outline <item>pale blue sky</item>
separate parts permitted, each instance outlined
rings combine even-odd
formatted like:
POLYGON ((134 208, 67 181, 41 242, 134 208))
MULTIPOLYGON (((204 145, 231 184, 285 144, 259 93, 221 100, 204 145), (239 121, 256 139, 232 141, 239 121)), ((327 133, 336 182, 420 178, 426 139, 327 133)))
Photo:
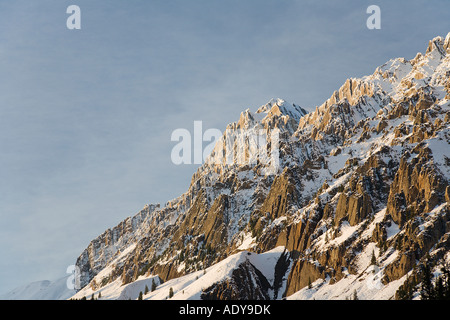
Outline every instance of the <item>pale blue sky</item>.
POLYGON ((0 1, 0 293, 31 281, 60 278, 92 239, 125 218, 137 212, 147 203, 163 203, 186 191, 196 166, 175 166, 170 159, 170 152, 175 143, 170 141, 171 132, 178 128, 192 129, 194 120, 203 120, 203 129, 212 128, 225 129, 226 124, 238 119, 240 112, 248 108, 254 110, 274 97, 280 97, 311 110, 328 98, 349 77, 358 77, 373 73, 374 69, 391 58, 402 56, 408 59, 425 50, 428 40, 438 35, 445 36, 449 30, 450 1, 319 1, 271 0, 226 0, 102 1, 72 0, 0 1), (381 7, 381 30, 368 30, 366 8, 373 3, 381 7), (68 30, 66 9, 71 3, 81 7, 81 30, 68 30))

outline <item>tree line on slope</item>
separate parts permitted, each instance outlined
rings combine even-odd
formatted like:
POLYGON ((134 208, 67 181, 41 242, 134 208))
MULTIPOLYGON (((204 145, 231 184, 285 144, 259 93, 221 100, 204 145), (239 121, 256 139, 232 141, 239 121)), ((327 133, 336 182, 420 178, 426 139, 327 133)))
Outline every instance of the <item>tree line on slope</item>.
POLYGON ((408 278, 403 285, 397 292, 397 298, 401 300, 410 300, 417 296, 417 291, 421 300, 450 300, 450 270, 449 266, 442 266, 440 270, 442 272, 436 278, 432 272, 430 265, 426 263, 421 267, 421 272, 414 276, 408 278))

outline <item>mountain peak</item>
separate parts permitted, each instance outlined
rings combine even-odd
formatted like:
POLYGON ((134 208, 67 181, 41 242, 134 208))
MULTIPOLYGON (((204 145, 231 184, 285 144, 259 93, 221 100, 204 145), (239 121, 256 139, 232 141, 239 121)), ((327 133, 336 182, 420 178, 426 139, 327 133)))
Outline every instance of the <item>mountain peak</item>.
POLYGON ((275 115, 280 116, 286 115, 298 122, 300 118, 307 114, 307 111, 295 104, 287 102, 286 100, 278 98, 272 98, 268 103, 260 107, 256 112, 258 114, 265 114, 267 118, 267 116, 271 116, 275 115))
POLYGON ((445 38, 444 43, 444 48, 448 54, 449 52, 450 54, 450 31, 445 38))
POLYGON ((443 37, 439 36, 435 37, 431 40, 430 39, 429 44, 426 51, 426 54, 433 53, 431 52, 437 51, 441 56, 445 56, 447 54, 446 53, 450 52, 449 42, 450 40, 450 31, 445 38, 445 40, 443 37))
POLYGON ((289 123, 290 129, 294 130, 300 119, 308 113, 306 110, 297 105, 280 98, 272 98, 269 102, 259 107, 254 113, 247 109, 241 113, 238 123, 230 123, 227 127, 227 129, 240 129, 252 127, 257 123, 273 127, 274 124, 273 119, 277 123, 282 123, 286 124, 289 123))

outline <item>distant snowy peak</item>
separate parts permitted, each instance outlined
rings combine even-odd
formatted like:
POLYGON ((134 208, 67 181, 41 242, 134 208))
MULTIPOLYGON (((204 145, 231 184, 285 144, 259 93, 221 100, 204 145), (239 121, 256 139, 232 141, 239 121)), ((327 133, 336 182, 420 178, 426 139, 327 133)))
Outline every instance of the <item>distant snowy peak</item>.
POLYGON ((70 275, 54 281, 45 280, 41 281, 36 281, 23 286, 21 286, 5 294, 0 296, 0 300, 64 300, 69 298, 75 294, 75 290, 68 289, 67 284, 70 275))

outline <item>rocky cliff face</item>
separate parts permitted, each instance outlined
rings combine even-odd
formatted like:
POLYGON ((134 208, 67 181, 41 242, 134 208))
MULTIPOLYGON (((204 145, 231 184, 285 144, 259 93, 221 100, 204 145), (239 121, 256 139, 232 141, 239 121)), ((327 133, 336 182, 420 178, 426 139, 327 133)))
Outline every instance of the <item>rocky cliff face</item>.
POLYGON ((395 292, 408 278, 416 275, 421 264, 426 262, 436 266, 450 260, 449 248, 450 222, 450 129, 450 32, 446 38, 436 37, 429 44, 424 54, 419 54, 412 60, 394 59, 377 68, 373 74, 359 79, 349 79, 320 106, 310 113, 295 105, 279 99, 271 101, 253 113, 249 109, 242 113, 238 122, 229 125, 209 157, 193 176, 187 192, 164 206, 151 205, 94 239, 77 260, 83 287, 99 288, 119 279, 126 285, 143 275, 158 275, 164 282, 211 266, 241 250, 251 250, 259 254, 283 245, 289 253, 281 256, 271 282, 250 262, 239 265, 228 279, 204 289, 201 297, 207 299, 270 299, 286 297, 314 297, 313 293, 357 277, 368 278, 366 258, 368 250, 372 247, 380 275, 386 298, 396 297, 395 292), (263 132, 265 139, 251 140, 263 132))

